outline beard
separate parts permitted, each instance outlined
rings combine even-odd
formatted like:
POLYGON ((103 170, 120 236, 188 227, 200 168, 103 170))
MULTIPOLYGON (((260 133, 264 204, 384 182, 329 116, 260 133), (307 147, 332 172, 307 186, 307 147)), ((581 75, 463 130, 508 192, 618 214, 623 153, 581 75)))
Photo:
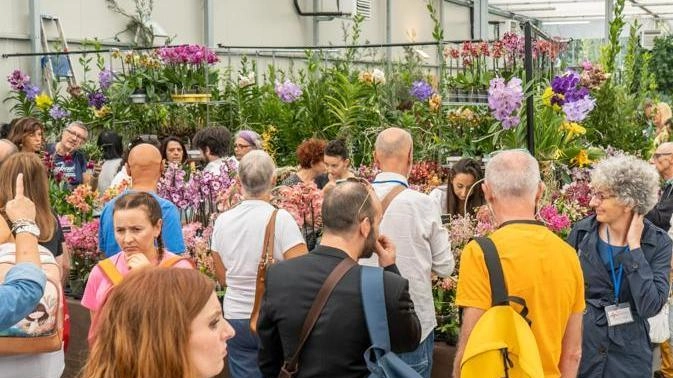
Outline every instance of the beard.
POLYGON ((373 229, 372 229, 366 239, 365 242, 361 256, 361 258, 370 258, 374 253, 376 249, 377 236, 376 235, 373 229))

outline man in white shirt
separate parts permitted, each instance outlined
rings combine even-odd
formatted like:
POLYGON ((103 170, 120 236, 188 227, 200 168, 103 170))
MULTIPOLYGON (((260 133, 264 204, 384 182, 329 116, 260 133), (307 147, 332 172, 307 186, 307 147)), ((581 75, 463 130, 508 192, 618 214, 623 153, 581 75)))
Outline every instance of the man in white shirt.
MULTIPOLYGON (((428 195, 409 189, 407 179, 413 163, 413 143, 411 135, 407 131, 397 128, 388 128, 378 135, 375 146, 374 161, 382 171, 377 175, 372 185, 377 195, 385 205, 385 197, 392 191, 400 187, 404 190, 394 197, 385 211, 380 227, 381 233, 390 236, 397 249, 397 264, 402 276, 409 281, 409 290, 422 327, 421 342, 416 352, 398 354, 402 359, 424 377, 429 378, 431 374, 434 339, 434 329, 437 325, 432 294, 431 273, 435 273, 441 277, 449 276, 456 265, 451 252, 448 231, 442 226, 439 207, 428 195)), ((364 263, 368 265, 377 263, 372 260, 364 263)))
POLYGON ((221 175, 225 161, 229 166, 225 168, 228 172, 230 168, 234 170, 238 169, 238 162, 233 156, 228 156, 230 148, 231 133, 226 127, 218 126, 212 126, 199 130, 194 136, 192 142, 201 152, 204 159, 207 163, 203 171, 208 172, 214 175, 221 175))

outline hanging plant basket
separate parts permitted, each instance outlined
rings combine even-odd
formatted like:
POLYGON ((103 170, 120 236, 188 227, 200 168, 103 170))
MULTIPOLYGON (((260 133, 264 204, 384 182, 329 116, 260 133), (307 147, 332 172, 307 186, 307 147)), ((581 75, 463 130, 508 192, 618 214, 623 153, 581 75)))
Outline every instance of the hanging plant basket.
POLYGON ((179 103, 202 103, 210 101, 212 94, 205 94, 201 93, 199 94, 172 94, 171 97, 174 102, 179 103))

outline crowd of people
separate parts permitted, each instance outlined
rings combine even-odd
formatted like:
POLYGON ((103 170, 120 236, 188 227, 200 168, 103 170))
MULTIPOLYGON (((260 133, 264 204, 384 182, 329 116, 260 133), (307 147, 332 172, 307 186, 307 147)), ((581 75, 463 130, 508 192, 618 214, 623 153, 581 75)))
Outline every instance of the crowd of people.
MULTIPOLYGON (((354 175, 346 142, 310 138, 297 147, 298 170, 283 181, 282 185, 310 184, 323 191, 322 215, 323 229, 318 243, 311 251, 292 214, 271 204, 272 189, 278 185, 274 160, 262 147, 261 136, 247 129, 233 135, 224 127, 206 127, 194 135, 191 144, 201 152, 204 171, 219 175, 225 165, 235 167, 243 198, 239 204, 216 216, 210 244, 217 281, 227 289, 219 303, 213 280, 198 271, 186 252, 180 213, 175 205, 157 194, 157 185, 167 164, 186 164, 192 159, 182 140, 171 136, 156 144, 143 140, 133 141, 125 151, 121 136, 106 130, 96 138, 104 159, 92 168, 80 149, 89 136, 87 126, 77 121, 66 126, 55 144, 44 145, 44 126, 32 117, 14 121, 6 139, 0 140, 0 313, 0 377, 61 377, 65 365, 62 329, 63 285, 70 260, 58 216, 50 206, 48 174, 64 176, 69 186, 94 185, 101 191, 124 179, 128 188, 110 201, 100 211, 99 249, 103 256, 90 273, 80 304, 90 311, 89 354, 80 376, 88 378, 129 377, 214 377, 223 370, 226 356, 229 377, 368 377, 389 353, 417 377, 431 377, 436 319, 431 276, 451 277, 457 265, 441 215, 465 215, 486 208, 497 229, 489 235, 504 282, 505 301, 527 320, 534 339, 536 360, 543 377, 673 377, 673 352, 669 341, 652 345, 648 319, 659 315, 669 302, 672 243, 668 233, 673 212, 673 143, 659 143, 650 162, 627 156, 609 157, 595 164, 590 176, 592 215, 574 224, 566 241, 541 224, 536 212, 545 190, 537 160, 524 150, 494 152, 484 168, 480 161, 465 157, 450 167, 447 181, 427 195, 410 189, 409 178, 413 166, 414 144, 408 131, 394 127, 383 130, 376 139, 373 159, 379 171, 371 182, 354 175), (378 352, 363 358, 372 345, 374 324, 381 321, 389 343, 378 352), (372 268, 382 276, 382 291, 375 294, 362 277, 372 268), (380 296, 382 309, 377 320, 363 306, 372 295, 380 296), (16 336, 32 339, 32 344, 17 340, 16 336), (46 166, 40 154, 52 158, 46 166)), ((497 303, 490 253, 477 239, 467 244, 460 257, 456 302, 461 309, 461 329, 451 376, 459 378, 475 360, 474 345, 497 303)), ((520 368, 516 359, 527 352, 504 358, 504 374, 520 368)))

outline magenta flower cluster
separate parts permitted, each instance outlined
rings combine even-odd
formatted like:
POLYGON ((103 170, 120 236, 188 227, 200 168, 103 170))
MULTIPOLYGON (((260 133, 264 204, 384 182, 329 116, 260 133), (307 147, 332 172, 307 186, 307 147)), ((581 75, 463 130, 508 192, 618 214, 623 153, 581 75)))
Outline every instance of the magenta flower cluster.
POLYGON ((17 69, 7 76, 7 80, 12 90, 18 92, 23 92, 25 95, 27 100, 33 101, 36 98, 40 91, 40 88, 30 83, 30 76, 17 69))
POLYGON ((570 227, 571 223, 569 218, 567 215, 559 213, 556 207, 552 205, 545 205, 540 209, 539 214, 540 218, 547 226, 550 230, 557 233, 566 230, 570 227))
POLYGON ((15 69, 11 74, 7 76, 7 80, 9 83, 12 90, 17 91, 21 91, 25 88, 23 87, 30 82, 30 76, 29 76, 18 69, 15 69))
POLYGON ((291 103, 297 100, 302 94, 302 89, 298 85, 293 83, 289 80, 285 80, 285 82, 281 83, 278 81, 275 82, 275 92, 283 102, 287 103, 291 103))
POLYGON ((214 175, 209 172, 203 172, 199 171, 192 173, 188 180, 184 180, 187 176, 185 171, 179 166, 175 164, 169 164, 169 166, 165 171, 158 185, 157 193, 162 197, 170 201, 181 209, 186 209, 191 208, 197 211, 201 208, 203 204, 208 204, 208 209, 215 209, 215 203, 219 194, 227 189, 233 184, 236 173, 235 163, 226 160, 225 163, 221 166, 219 175, 214 175))
POLYGON ((183 45, 172 47, 163 47, 158 50, 158 54, 162 61, 167 64, 171 64, 175 65, 180 64, 201 65, 206 64, 213 64, 219 61, 219 57, 211 50, 208 47, 194 44, 183 45))
POLYGON ((98 240, 99 220, 95 219, 90 222, 86 223, 79 227, 73 225, 70 232, 65 234, 65 241, 68 247, 72 250, 84 251, 90 253, 94 256, 97 255, 98 247, 98 240))
POLYGON ((503 129, 507 130, 518 125, 520 121, 519 115, 517 115, 522 103, 523 95, 522 81, 518 78, 512 78, 507 84, 504 78, 499 77, 491 80, 488 92, 488 103, 494 117, 501 122, 503 129))

